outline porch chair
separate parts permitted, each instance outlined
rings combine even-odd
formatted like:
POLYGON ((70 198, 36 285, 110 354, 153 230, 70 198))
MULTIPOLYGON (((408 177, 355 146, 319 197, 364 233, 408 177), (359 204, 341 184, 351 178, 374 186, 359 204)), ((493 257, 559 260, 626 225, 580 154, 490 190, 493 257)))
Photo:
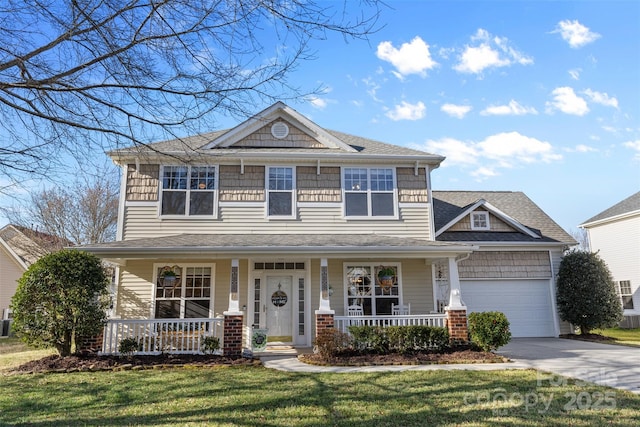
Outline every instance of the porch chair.
POLYGON ((362 306, 358 305, 349 305, 347 309, 347 315, 350 316, 360 316, 364 315, 363 309, 362 306))
POLYGON ((409 315, 410 313, 410 303, 406 303, 408 304, 401 304, 395 305, 397 304, 392 304, 392 315, 409 315))

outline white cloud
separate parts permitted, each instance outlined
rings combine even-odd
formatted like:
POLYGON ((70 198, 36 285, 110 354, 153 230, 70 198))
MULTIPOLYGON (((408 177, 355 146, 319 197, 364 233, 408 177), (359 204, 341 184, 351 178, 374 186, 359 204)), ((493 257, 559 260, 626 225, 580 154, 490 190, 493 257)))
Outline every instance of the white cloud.
POLYGON ((600 34, 593 32, 587 27, 581 24, 576 20, 573 21, 569 20, 563 20, 558 23, 555 30, 551 33, 560 33, 562 38, 567 42, 568 42, 570 47, 575 49, 579 48, 596 40, 601 37, 600 34))
POLYGON ((471 37, 472 45, 466 45, 464 50, 458 57, 459 61, 453 68, 457 71, 462 73, 479 74, 488 68, 496 68, 513 65, 513 64, 528 65, 533 64, 533 59, 524 55, 511 47, 507 38, 494 37, 484 29, 478 29, 475 35, 471 37))
POLYGON ((565 151, 570 152, 586 153, 591 152, 595 152, 599 151, 598 149, 584 144, 579 144, 572 148, 565 148, 565 151))
POLYGON ((387 112, 385 115, 394 121, 405 120, 417 120, 421 119, 425 116, 426 108, 423 102, 419 102, 416 104, 412 104, 402 101, 401 104, 395 106, 393 110, 387 112))
POLYGON ((446 157, 442 167, 458 166, 464 168, 477 167, 469 174, 479 180, 499 175, 501 169, 507 169, 535 163, 548 163, 561 160, 562 156, 556 152, 550 143, 522 135, 517 132, 509 132, 492 135, 479 142, 469 141, 462 141, 451 138, 445 138, 438 140, 429 140, 420 148, 432 153, 442 155, 446 157))
POLYGON ((587 89, 583 92, 592 102, 611 107, 618 108, 618 101, 615 97, 611 97, 606 93, 597 92, 590 89, 587 89))
POLYGON ((314 108, 322 110, 328 105, 328 101, 324 99, 313 96, 308 96, 307 100, 314 108))
POLYGON ((573 80, 579 80, 582 69, 578 68, 577 69, 573 69, 568 71, 568 72, 570 76, 573 80))
POLYGON ((554 98, 553 101, 546 102, 547 112, 553 112, 555 109, 567 114, 582 116, 588 113, 589 109, 586 101, 582 98, 575 94, 574 90, 569 87, 560 87, 553 90, 552 94, 554 98))
POLYGON ((553 149, 550 143, 522 135, 516 132, 494 134, 477 144, 483 156, 498 161, 505 167, 512 167, 518 162, 529 164, 529 163, 542 162, 548 163, 562 158, 561 155, 554 153, 553 149))
POLYGON ((449 115, 460 119, 464 118, 465 115, 472 110, 472 107, 467 105, 459 105, 451 104, 447 103, 442 105, 440 109, 444 112, 449 115))
POLYGON ((625 142, 623 145, 626 147, 636 151, 634 158, 634 160, 636 160, 640 161, 640 139, 637 139, 639 140, 625 142))
POLYGON ((437 64, 431 57, 429 50, 429 45, 423 41, 420 37, 416 37, 409 43, 403 43, 399 48, 395 48, 390 41, 386 41, 382 42, 378 45, 376 54, 378 58, 391 63, 397 70, 396 76, 402 78, 407 75, 414 74, 425 76, 427 70, 434 68, 437 64))
POLYGON ((516 101, 512 100, 506 105, 499 105, 495 106, 493 105, 489 106, 479 113, 482 115, 519 115, 534 114, 538 114, 537 110, 532 107, 527 107, 523 106, 516 101))

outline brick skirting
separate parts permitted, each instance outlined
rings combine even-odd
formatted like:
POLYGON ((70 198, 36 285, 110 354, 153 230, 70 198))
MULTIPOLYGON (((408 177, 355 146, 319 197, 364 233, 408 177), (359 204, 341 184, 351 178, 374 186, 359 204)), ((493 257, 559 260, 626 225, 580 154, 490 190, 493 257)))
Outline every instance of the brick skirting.
POLYGON ((447 325, 451 344, 464 344, 469 342, 466 310, 447 310, 447 325))
POLYGON ((231 357, 238 357, 242 355, 243 339, 243 315, 237 315, 224 315, 223 337, 223 355, 231 357))
POLYGON ((326 329, 334 329, 334 314, 316 314, 316 338, 320 332, 326 329))
POLYGON ((94 336, 90 337, 79 337, 76 341, 76 352, 80 353, 85 352, 97 352, 102 351, 104 328, 100 333, 94 336))

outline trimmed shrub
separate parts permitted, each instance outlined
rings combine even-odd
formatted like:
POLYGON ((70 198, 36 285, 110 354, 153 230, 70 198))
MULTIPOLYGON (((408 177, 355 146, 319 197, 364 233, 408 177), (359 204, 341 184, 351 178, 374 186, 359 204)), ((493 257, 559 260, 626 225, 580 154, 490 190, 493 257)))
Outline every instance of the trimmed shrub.
POLYGON ((220 342, 219 338, 212 336, 206 336, 202 338, 201 343, 201 348, 204 354, 211 354, 220 349, 220 342))
POLYGON ((574 251, 566 254, 562 260, 559 268, 557 284, 557 302, 560 318, 571 323, 579 328, 582 334, 588 334, 591 329, 612 327, 617 325, 623 318, 622 306, 612 276, 606 264, 596 253, 574 251))
POLYGON ((119 353, 126 356, 130 356, 137 351, 142 351, 142 343, 132 337, 128 337, 130 338, 125 338, 120 341, 118 348, 119 353))
POLYGON ((314 341, 318 353, 327 361, 352 348, 352 342, 351 337, 347 334, 332 328, 327 328, 320 332, 314 341))
POLYGON ((354 346, 358 351, 382 354, 387 354, 393 352, 407 354, 418 351, 440 351, 447 347, 449 342, 449 336, 446 328, 425 326, 393 326, 384 328, 375 326, 351 326, 349 329, 354 341, 354 346))
POLYGON ((503 312, 492 311, 494 312, 473 312, 468 315, 469 331, 472 342, 484 351, 491 351, 507 344, 511 338, 511 333, 509 327, 509 322, 503 312))
POLYGON ((360 352, 369 353, 385 354, 390 351, 389 340, 384 328, 377 326, 368 326, 350 326, 349 331, 353 339, 353 344, 356 350, 360 352))

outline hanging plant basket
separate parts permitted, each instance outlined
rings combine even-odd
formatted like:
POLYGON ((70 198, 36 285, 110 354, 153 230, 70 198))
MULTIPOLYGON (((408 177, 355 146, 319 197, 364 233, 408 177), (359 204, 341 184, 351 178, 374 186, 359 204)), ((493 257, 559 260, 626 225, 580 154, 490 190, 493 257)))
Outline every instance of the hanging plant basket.
POLYGON ((160 275, 160 281, 163 287, 172 287, 175 285, 180 269, 177 265, 172 266, 166 266, 161 268, 160 275))
POLYGON ((396 271, 394 267, 390 267, 380 266, 377 275, 378 281, 378 285, 384 290, 382 291, 388 292, 393 286, 395 281, 396 271))

